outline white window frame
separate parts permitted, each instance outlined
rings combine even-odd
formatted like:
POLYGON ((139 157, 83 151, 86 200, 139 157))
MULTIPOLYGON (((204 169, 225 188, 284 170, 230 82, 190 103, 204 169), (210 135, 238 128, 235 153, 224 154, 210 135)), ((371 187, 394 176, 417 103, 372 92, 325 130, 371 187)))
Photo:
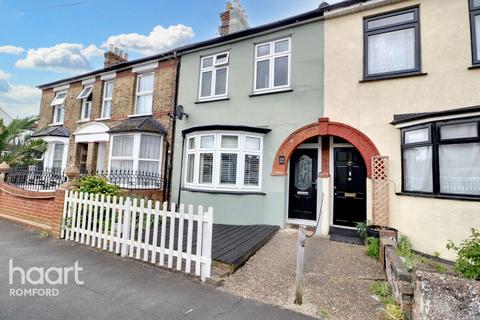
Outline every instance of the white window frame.
POLYGON ((88 101, 88 100, 93 93, 93 85, 85 85, 83 89, 77 97, 77 99, 81 99, 82 101, 81 111, 80 116, 80 121, 89 121, 91 117, 92 105, 92 101, 88 101), (85 115, 85 109, 88 108, 88 113, 86 117, 85 115))
POLYGON ((85 99, 89 97, 92 93, 93 89, 93 85, 86 85, 77 97, 77 99, 85 99))
POLYGON ((51 103, 51 106, 54 106, 64 104, 68 93, 67 91, 58 91, 55 96, 51 103), (64 95, 63 97, 59 98, 60 95, 64 95))
POLYGON ((122 133, 116 134, 111 135, 110 140, 109 160, 108 165, 108 171, 111 172, 111 166, 112 160, 133 160, 133 165, 132 169, 134 172, 138 172, 139 161, 157 161, 157 160, 148 159, 139 157, 140 153, 140 149, 141 137, 142 135, 149 136, 153 136, 160 137, 160 155, 158 160, 159 163, 158 172, 154 172, 160 174, 161 174, 162 165, 163 149, 163 136, 158 134, 148 133, 122 133), (119 136, 133 136, 134 138, 132 149, 132 156, 112 156, 114 139, 119 136))
POLYGON ((254 52, 254 68, 253 91, 255 93, 259 93, 284 90, 290 88, 291 84, 291 60, 292 44, 291 37, 286 37, 288 38, 284 38, 272 41, 259 43, 255 45, 254 52), (275 62, 275 58, 285 57, 286 55, 288 58, 288 69, 287 84, 280 86, 274 86, 275 62), (259 61, 269 61, 269 86, 266 88, 257 88, 257 66, 259 61), (288 40, 289 47, 288 51, 281 52, 279 53, 275 53, 275 43, 286 41, 284 40, 288 40), (258 47, 263 46, 268 44, 270 47, 270 54, 263 56, 258 57, 258 47))
POLYGON ((148 72, 142 73, 137 75, 136 84, 135 105, 135 111, 134 116, 138 116, 149 115, 153 114, 153 95, 155 84, 155 74, 152 70, 152 72, 148 72), (138 101, 138 97, 141 96, 145 96, 147 95, 151 95, 152 103, 152 110, 148 113, 137 113, 138 101), (152 75, 153 79, 152 90, 145 91, 139 92, 140 83, 140 79, 145 76, 147 76, 148 75, 152 75))
POLYGON ((60 105, 55 105, 54 108, 52 125, 61 125, 64 123, 65 113, 65 104, 58 104, 60 105), (60 120, 59 118, 57 122, 57 113, 60 108, 62 111, 61 115, 62 114, 61 118, 60 120))
POLYGON ((100 119, 110 119, 113 107, 113 93, 115 85, 115 81, 113 80, 108 80, 110 81, 105 81, 103 85, 102 104, 100 119), (107 118, 104 115, 105 103, 110 101, 111 102, 110 113, 107 118), (107 89, 107 87, 110 83, 112 86, 112 96, 110 97, 106 97, 107 89))
POLYGON ((198 97, 199 101, 214 100, 228 97, 229 61, 230 56, 228 51, 216 54, 207 56, 201 58, 200 63, 200 73, 199 84, 198 97), (215 94, 216 80, 216 71, 222 69, 226 69, 226 76, 225 93, 217 95, 215 94), (202 96, 203 74, 207 72, 212 72, 212 76, 211 85, 210 95, 206 96, 202 96), (211 67, 203 67, 204 60, 208 59, 213 58, 213 62, 211 67), (217 63, 217 57, 227 54, 226 61, 222 63, 217 63))
POLYGON ((206 131, 204 132, 194 132, 186 135, 186 149, 184 161, 184 165, 185 171, 183 175, 184 186, 190 189, 201 190, 241 192, 261 192, 262 188, 263 166, 263 142, 264 136, 260 134, 238 131, 206 131), (237 177, 235 185, 220 184, 221 158, 221 153, 237 154, 237 177), (244 181, 245 159, 245 155, 250 155, 259 156, 259 174, 257 186, 245 185, 244 181), (199 183, 200 173, 200 154, 213 153, 213 161, 212 184, 203 184, 199 183), (221 148, 221 142, 222 136, 238 136, 238 144, 237 148, 221 148), (250 150, 246 149, 245 142, 247 137, 260 139, 260 146, 259 150, 250 150), (214 148, 206 148, 202 149, 200 145, 202 136, 215 136, 214 148), (188 156, 194 154, 194 166, 193 183, 187 182, 188 170, 188 156), (189 150, 189 139, 195 139, 195 148, 189 150))
POLYGON ((44 140, 47 144, 47 148, 43 156, 44 160, 44 168, 52 168, 53 166, 53 159, 55 147, 55 144, 63 144, 64 146, 62 161, 62 170, 66 169, 67 164, 69 148, 69 138, 53 137, 45 137, 41 139, 44 140))

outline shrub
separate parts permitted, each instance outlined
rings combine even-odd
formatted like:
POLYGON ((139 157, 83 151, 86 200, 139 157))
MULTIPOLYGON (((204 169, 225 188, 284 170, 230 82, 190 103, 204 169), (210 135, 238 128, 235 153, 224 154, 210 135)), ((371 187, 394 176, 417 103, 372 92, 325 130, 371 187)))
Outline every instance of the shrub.
POLYGON ((384 310, 383 308, 384 314, 384 319, 401 320, 403 319, 403 311, 401 307, 399 305, 390 303, 391 304, 386 304, 384 310))
POLYGON ((365 222, 357 222, 356 224, 357 232, 360 237, 365 240, 367 237, 367 223, 365 222))
POLYGON ((472 227, 471 231, 471 235, 466 239, 461 242, 458 246, 453 243, 453 241, 449 240, 446 246, 448 250, 454 250, 457 254, 457 259, 455 263, 455 270, 459 273, 466 278, 480 280, 480 231, 472 227))
POLYGON ((391 291, 389 283, 386 281, 376 281, 372 283, 369 288, 371 293, 381 298, 383 298, 389 296, 391 293, 391 291))
POLYGON ((378 260, 380 255, 380 239, 373 237, 370 237, 366 238, 366 254, 369 256, 378 260))
POLYGON ((95 193, 113 196, 118 196, 120 193, 120 189, 117 185, 109 184, 107 179, 102 177, 96 176, 87 176, 79 179, 79 192, 95 193))

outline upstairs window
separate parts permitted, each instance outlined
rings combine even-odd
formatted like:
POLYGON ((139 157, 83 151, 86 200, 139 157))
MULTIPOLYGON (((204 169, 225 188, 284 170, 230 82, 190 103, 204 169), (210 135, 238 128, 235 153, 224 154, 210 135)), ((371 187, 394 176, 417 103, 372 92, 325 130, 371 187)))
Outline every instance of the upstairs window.
POLYGON ((113 93, 114 81, 107 81, 104 83, 103 92, 103 98, 102 109, 101 118, 106 119, 110 118, 111 116, 112 105, 113 93))
POLYGON ((153 89, 154 85, 154 74, 152 71, 151 73, 139 74, 137 77, 136 100, 136 105, 135 114, 140 115, 147 115, 152 114, 153 89))
POLYGON ((255 46, 255 69, 254 92, 258 92, 288 88, 290 85, 290 70, 291 48, 291 39, 289 38, 283 39, 259 44, 255 46))
POLYGON ((57 92, 51 104, 54 108, 53 115, 53 124, 63 124, 64 120, 65 110, 65 101, 67 96, 67 92, 65 91, 60 91, 62 92, 57 92))
POLYGON ((263 137, 259 135, 252 135, 248 133, 239 133, 226 131, 224 132, 215 132, 187 135, 187 142, 185 174, 185 186, 193 189, 204 190, 237 191, 261 191, 261 173, 263 137))
POLYGON ((228 89, 229 52, 226 52, 201 58, 201 73, 200 77, 199 100, 217 99, 218 98, 226 97, 228 89))
POLYGON ((85 86, 84 88, 78 96, 77 99, 81 99, 82 101, 80 120, 89 120, 91 115, 92 101, 92 96, 93 86, 89 85, 91 86, 85 86))
POLYGON ((446 196, 457 196, 480 197, 480 148, 480 119, 467 119, 453 121, 437 122, 415 127, 403 129, 402 134, 403 180, 403 190, 407 192, 425 193, 446 196))
POLYGON ((480 65, 480 0, 469 0, 470 14, 471 29, 472 47, 472 60, 474 65, 480 65))
POLYGON ((420 44, 419 21, 419 8, 413 8, 405 10, 364 19, 364 78, 400 75, 403 74, 420 72, 420 44))

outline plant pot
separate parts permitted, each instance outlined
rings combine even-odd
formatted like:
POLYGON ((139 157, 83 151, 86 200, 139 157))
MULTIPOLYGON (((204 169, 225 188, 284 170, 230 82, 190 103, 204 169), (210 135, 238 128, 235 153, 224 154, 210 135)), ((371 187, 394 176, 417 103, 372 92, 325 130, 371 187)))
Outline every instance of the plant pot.
POLYGON ((398 230, 394 228, 384 226, 374 225, 370 225, 368 226, 367 227, 367 237, 381 238, 380 237, 380 230, 385 230, 389 231, 394 232, 395 236, 396 239, 397 237, 398 230))

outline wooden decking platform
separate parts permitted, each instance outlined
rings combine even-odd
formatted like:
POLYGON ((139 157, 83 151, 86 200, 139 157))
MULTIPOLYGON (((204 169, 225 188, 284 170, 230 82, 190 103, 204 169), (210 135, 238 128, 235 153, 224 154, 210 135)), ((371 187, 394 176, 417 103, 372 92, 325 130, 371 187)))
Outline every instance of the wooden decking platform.
POLYGON ((263 225, 233 225, 213 224, 213 236, 212 259, 215 261, 228 265, 235 270, 242 265, 257 251, 270 240, 271 237, 277 232, 279 228, 278 226, 263 225))
MULTIPOLYGON (((213 224, 212 255, 212 260, 225 266, 226 265, 232 272, 245 263, 252 255, 268 242, 269 239, 279 230, 279 226, 261 225, 235 225, 213 224)), ((195 253, 197 242, 196 244, 197 235, 196 224, 193 225, 192 250, 195 253)), ((177 222, 175 226, 174 244, 173 245, 174 249, 177 249, 178 243, 178 235, 179 227, 177 222)), ((183 229, 185 234, 184 238, 183 248, 186 248, 187 230, 187 225, 185 224, 183 229)), ((161 233, 161 224, 158 229, 157 245, 160 245, 161 233)), ((169 248, 169 237, 167 236, 165 240, 166 242, 165 246, 169 248)), ((150 235, 150 239, 153 239, 153 229, 150 235)), ((167 233, 169 229, 169 222, 166 226, 167 233)))

